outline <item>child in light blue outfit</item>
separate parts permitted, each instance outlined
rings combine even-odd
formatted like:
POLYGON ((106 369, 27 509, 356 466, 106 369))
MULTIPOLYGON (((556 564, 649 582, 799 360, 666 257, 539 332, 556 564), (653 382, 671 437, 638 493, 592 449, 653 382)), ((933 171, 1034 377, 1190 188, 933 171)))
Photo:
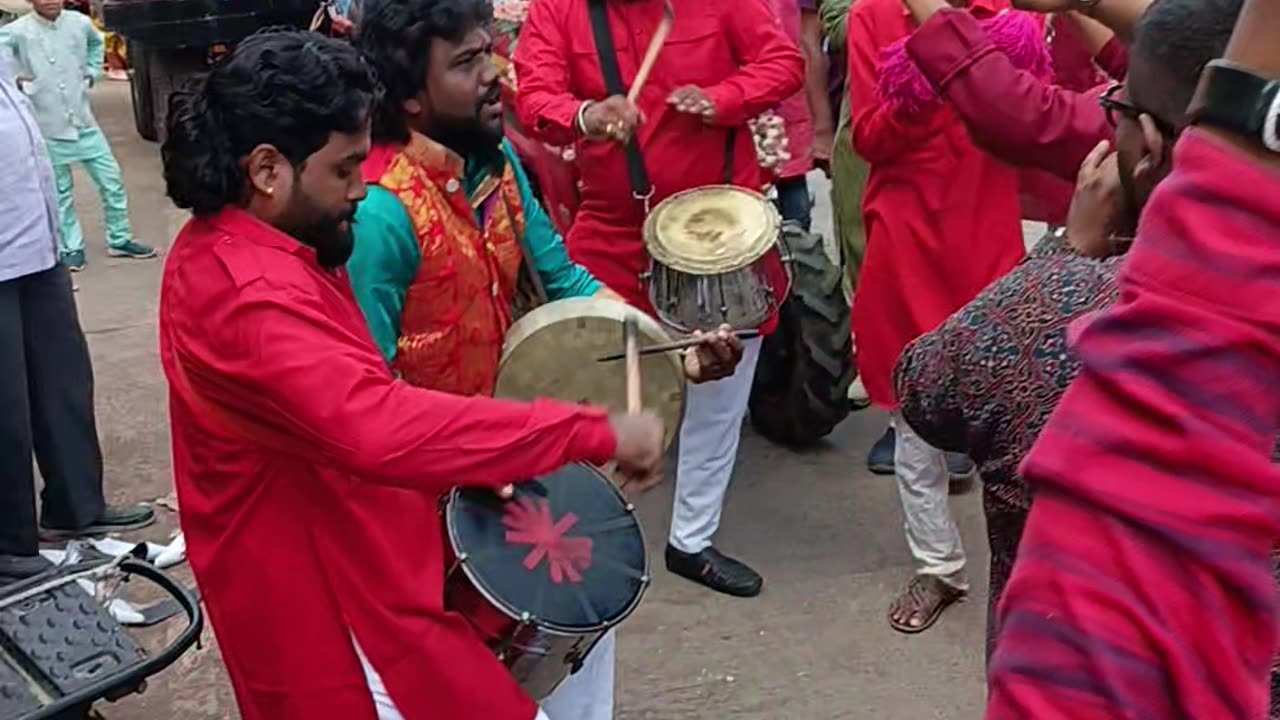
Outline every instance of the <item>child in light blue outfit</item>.
POLYGON ((128 216, 126 191, 120 168, 92 112, 87 90, 103 75, 104 41, 88 16, 76 11, 63 9, 61 0, 31 0, 34 11, 0 29, 0 43, 11 51, 16 62, 18 85, 34 105, 37 123, 43 133, 54 168, 59 203, 62 262, 75 272, 85 266, 85 238, 74 207, 72 165, 81 164, 97 187, 104 207, 108 254, 116 257, 149 258, 157 255, 154 249, 135 242, 128 216))

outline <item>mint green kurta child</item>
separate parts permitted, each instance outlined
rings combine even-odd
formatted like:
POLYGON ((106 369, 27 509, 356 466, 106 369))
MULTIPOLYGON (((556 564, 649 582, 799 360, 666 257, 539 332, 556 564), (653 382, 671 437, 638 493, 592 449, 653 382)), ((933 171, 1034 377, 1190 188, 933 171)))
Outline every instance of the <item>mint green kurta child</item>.
POLYGON ((98 189, 104 208, 108 252, 113 255, 148 256, 155 252, 135 244, 129 220, 125 187, 119 166, 91 110, 87 91, 103 74, 104 40, 88 17, 78 11, 64 10, 52 22, 32 11, 0 30, 0 43, 12 52, 21 87, 34 106, 36 119, 46 141, 54 168, 59 202, 61 233, 61 255, 73 267, 83 264, 84 236, 74 205, 72 165, 82 165, 98 189))

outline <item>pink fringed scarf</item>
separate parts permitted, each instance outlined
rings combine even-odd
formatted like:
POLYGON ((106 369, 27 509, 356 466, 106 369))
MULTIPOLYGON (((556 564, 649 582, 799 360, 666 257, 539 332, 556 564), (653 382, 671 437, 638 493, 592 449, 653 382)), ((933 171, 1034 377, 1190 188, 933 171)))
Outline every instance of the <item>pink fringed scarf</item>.
MULTIPOLYGON (((1044 39, 1044 28, 1039 17, 1029 13, 1009 10, 979 22, 983 30, 996 49, 1008 57, 1014 66, 1045 80, 1052 78, 1053 71, 1050 51, 1044 39)), ((877 69, 877 94, 881 102, 898 115, 913 115, 929 107, 939 99, 936 91, 916 66, 906 51, 906 38, 901 38, 882 51, 877 69)))

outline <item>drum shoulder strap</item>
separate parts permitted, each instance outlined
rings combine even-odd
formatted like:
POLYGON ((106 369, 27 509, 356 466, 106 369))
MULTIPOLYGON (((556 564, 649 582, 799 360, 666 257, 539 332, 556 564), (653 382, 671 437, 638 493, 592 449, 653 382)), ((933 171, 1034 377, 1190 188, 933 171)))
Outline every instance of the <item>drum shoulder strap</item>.
MULTIPOLYGON (((623 84, 618 64, 614 41, 608 22, 606 0, 588 0, 592 31, 607 94, 611 96, 625 96, 627 91, 623 84)), ((634 133, 625 147, 630 181, 634 195, 638 198, 648 197, 652 191, 652 185, 646 170, 636 135, 634 133)))
MULTIPOLYGON (((613 38, 608 22, 607 0, 588 0, 591 26, 607 94, 611 96, 627 94, 622 81, 613 38)), ((652 191, 652 185, 646 170, 637 139, 634 133, 625 147, 628 166, 628 171, 633 192, 637 198, 647 198, 652 191)), ((724 157, 723 180, 725 184, 732 184, 734 165, 734 151, 738 132, 736 128, 726 133, 724 157)))

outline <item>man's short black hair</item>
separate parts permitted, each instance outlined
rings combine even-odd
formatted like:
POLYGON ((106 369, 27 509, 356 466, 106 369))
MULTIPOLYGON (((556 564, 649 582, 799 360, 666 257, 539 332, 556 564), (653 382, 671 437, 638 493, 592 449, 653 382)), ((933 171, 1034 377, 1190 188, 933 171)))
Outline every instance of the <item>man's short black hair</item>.
POLYGON ((380 91, 376 77, 351 45, 314 33, 269 27, 252 35, 214 65, 209 72, 173 94, 169 105, 162 156, 167 193, 179 207, 201 214, 211 214, 245 199, 248 179, 241 160, 260 144, 273 145, 297 168, 327 143, 332 132, 355 134, 366 124, 380 91))
POLYGON ((1196 89, 1201 72, 1207 63, 1223 55, 1242 7, 1243 0, 1156 0, 1145 13, 1135 29, 1130 55, 1130 72, 1129 95, 1133 102, 1178 127, 1185 126, 1185 111, 1196 89), (1138 77, 1134 77, 1134 65, 1138 65, 1138 77))
POLYGON ((477 26, 486 26, 492 21, 493 11, 490 0, 367 0, 354 40, 356 46, 375 70, 385 89, 385 95, 374 112, 373 137, 375 141, 408 142, 409 128, 404 116, 403 103, 421 93, 425 84, 431 41, 437 37, 456 43, 477 26))

